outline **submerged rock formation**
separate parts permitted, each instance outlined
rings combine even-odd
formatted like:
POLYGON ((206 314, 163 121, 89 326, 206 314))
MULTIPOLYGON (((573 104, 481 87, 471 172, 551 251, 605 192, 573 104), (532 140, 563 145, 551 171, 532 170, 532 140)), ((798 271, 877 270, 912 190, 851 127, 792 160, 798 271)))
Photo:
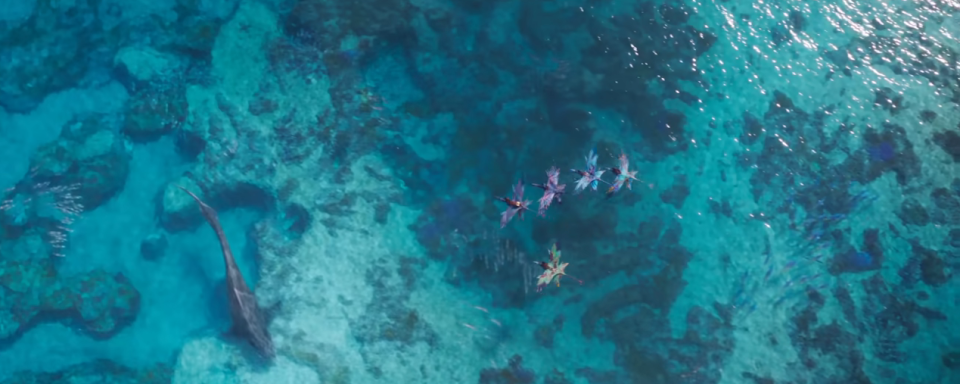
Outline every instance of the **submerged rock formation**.
POLYGON ((33 184, 47 182, 60 185, 74 185, 78 188, 75 192, 85 210, 93 210, 105 203, 123 188, 129 172, 130 150, 126 146, 122 137, 116 133, 119 121, 116 116, 106 115, 91 115, 75 119, 64 126, 60 136, 57 140, 39 148, 31 158, 31 171, 21 183, 33 184))
POLYGON ((50 259, 37 261, 0 261, 0 287, 6 292, 0 308, 0 344, 10 342, 40 322, 49 321, 60 321, 72 326, 94 338, 101 339, 109 338, 134 321, 140 309, 140 294, 122 274, 113 274, 100 270, 72 276, 61 276, 55 269, 50 259))
POLYGON ((166 364, 157 364, 147 367, 136 369, 120 365, 109 360, 98 359, 91 361, 74 365, 52 372, 43 372, 21 371, 16 373, 10 378, 1 382, 0 384, 47 384, 62 383, 66 381, 77 383, 86 382, 104 384, 170 384, 173 376, 173 368, 166 364))

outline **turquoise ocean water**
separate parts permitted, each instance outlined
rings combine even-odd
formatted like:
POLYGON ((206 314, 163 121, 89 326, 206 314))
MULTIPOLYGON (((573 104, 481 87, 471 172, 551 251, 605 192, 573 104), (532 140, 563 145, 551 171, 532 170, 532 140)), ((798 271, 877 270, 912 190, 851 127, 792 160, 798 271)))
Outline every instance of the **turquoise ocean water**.
POLYGON ((0 14, 0 383, 632 384, 689 383, 806 384, 960 384, 960 291, 953 272, 960 266, 960 3, 949 1, 544 0, 6 0, 0 14), (237 295, 216 232, 183 187, 215 210, 239 272, 252 293, 237 295), (230 328, 252 317, 274 348, 230 328), (598 188, 576 188, 594 150, 598 188), (231 306, 230 297, 246 298, 243 306, 231 306))

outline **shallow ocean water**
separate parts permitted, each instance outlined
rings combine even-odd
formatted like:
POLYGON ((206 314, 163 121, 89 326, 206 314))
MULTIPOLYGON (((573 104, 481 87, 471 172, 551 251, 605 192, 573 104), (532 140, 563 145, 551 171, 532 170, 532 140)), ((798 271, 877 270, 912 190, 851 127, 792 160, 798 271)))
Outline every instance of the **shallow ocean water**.
POLYGON ((297 0, 11 1, 0 10, 0 310, 0 383, 806 383, 954 383, 960 381, 960 341, 954 321, 960 311, 954 274, 960 255, 960 137, 957 108, 960 4, 953 2, 649 1, 297 0), (194 201, 178 187, 190 190, 216 210, 240 272, 256 297, 276 353, 270 359, 229 330, 232 324, 221 244, 194 201), (536 286, 553 245, 558 244, 568 276, 536 286), (519 180, 531 207, 501 227, 500 216, 519 180), (574 191, 591 149, 603 174, 597 190, 574 191), (556 166, 565 193, 538 216, 549 168, 556 166), (623 154, 637 178, 613 194, 623 154))

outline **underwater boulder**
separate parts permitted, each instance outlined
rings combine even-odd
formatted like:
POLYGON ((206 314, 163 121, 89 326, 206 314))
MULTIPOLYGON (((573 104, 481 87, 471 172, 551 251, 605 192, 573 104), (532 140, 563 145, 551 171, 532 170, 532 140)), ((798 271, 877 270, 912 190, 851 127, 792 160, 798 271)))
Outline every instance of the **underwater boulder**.
POLYGON ((165 236, 161 233, 154 233, 149 235, 143 240, 141 242, 140 249, 140 253, 142 257, 148 260, 157 260, 164 255, 168 246, 168 242, 165 236))
POLYGON ((195 201, 187 194, 178 187, 182 187, 194 192, 202 199, 208 199, 202 192, 194 180, 186 176, 181 176, 178 180, 168 183, 159 196, 158 209, 158 215, 162 227, 171 232, 175 232, 189 230, 195 228, 200 225, 203 219, 199 213, 195 201))

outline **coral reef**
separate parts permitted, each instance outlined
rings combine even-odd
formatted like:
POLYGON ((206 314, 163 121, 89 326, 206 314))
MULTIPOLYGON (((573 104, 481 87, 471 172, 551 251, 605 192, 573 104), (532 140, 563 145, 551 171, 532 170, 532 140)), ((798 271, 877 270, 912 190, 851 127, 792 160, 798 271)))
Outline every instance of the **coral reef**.
POLYGON ((140 253, 143 258, 154 261, 160 259, 166 252, 168 245, 168 241, 166 237, 163 233, 154 233, 149 235, 141 241, 140 249, 140 253))

